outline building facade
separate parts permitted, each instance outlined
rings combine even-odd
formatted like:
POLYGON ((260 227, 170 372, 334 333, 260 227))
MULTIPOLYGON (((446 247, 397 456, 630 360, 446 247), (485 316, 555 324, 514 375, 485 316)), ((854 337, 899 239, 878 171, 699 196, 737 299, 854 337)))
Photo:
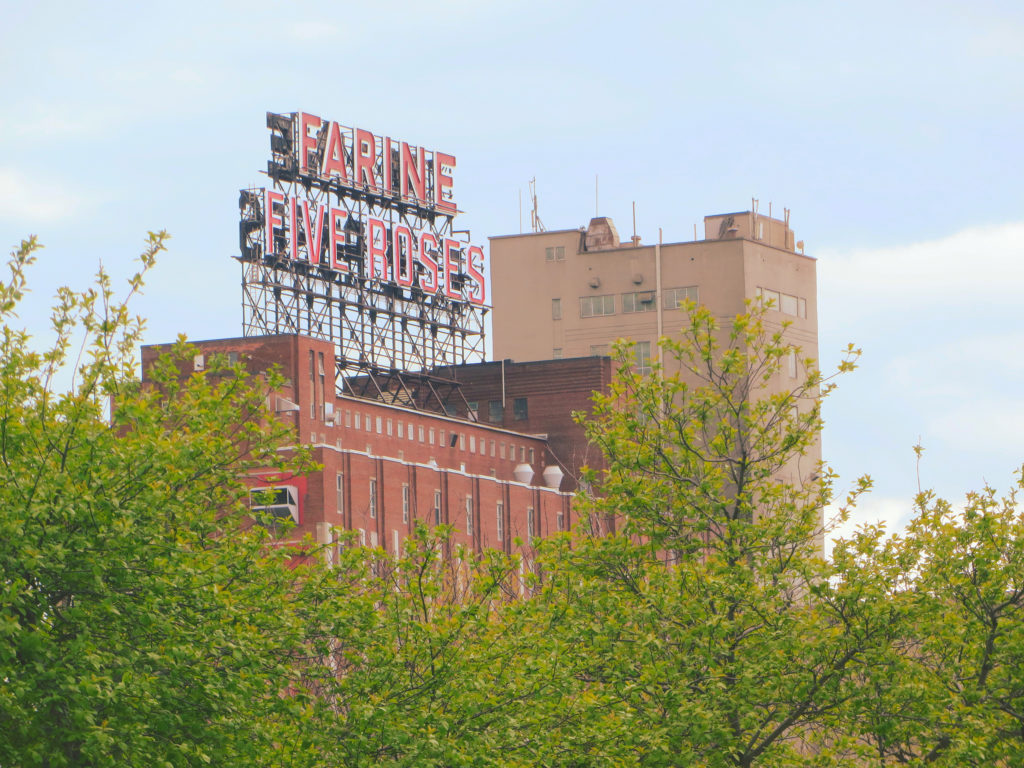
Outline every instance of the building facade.
MULTIPOLYGON (((573 415, 590 409, 594 392, 607 392, 617 363, 608 357, 615 339, 632 339, 638 368, 646 374, 658 358, 658 338, 678 334, 687 300, 703 304, 724 324, 746 308, 746 301, 770 301, 766 322, 776 327, 788 323, 787 339, 800 348, 800 358, 818 358, 815 260, 797 252, 787 222, 747 212, 705 217, 705 240, 644 246, 636 239, 622 245, 611 220, 599 217, 580 229, 491 238, 494 362, 436 367, 428 375, 456 383, 460 394, 444 414, 339 392, 333 342, 290 333, 198 342, 194 368, 201 371, 205 357, 220 353, 258 373, 277 365, 287 379, 284 388, 270 397, 269 407, 293 427, 296 444, 309 444, 321 470, 294 479, 265 474, 248 478, 256 504, 293 519, 289 541, 309 536, 329 550, 339 528, 355 531, 360 542, 396 553, 417 523, 451 525, 454 543, 476 550, 491 548, 530 555, 534 538, 569 529, 577 520, 572 501, 584 465, 600 470, 603 462, 573 415)), ((786 470, 787 480, 802 482, 821 458, 819 444, 786 470)), ((791 390, 802 374, 794 361, 765 387, 767 391, 791 390)), ((143 347, 143 378, 156 356, 167 347, 143 347)))
POLYGON ((561 230, 490 238, 494 358, 525 361, 608 354, 616 338, 634 340, 639 366, 645 370, 657 356, 657 339, 663 335, 674 336, 684 321, 683 305, 688 299, 704 305, 724 321, 744 311, 745 301, 765 297, 773 300, 768 322, 790 321, 788 335, 806 356, 817 358, 816 260, 795 251, 794 235, 786 222, 749 211, 704 217, 705 240, 644 246, 637 240, 622 244, 610 218, 594 218, 586 229, 561 230))
MULTIPOLYGON (((297 335, 277 335, 196 342, 195 370, 203 370, 208 357, 219 353, 257 374, 277 365, 286 379, 286 385, 267 399, 270 409, 294 428, 295 442, 312 446, 313 458, 323 468, 302 477, 282 477, 265 472, 246 479, 254 490, 253 503, 294 521, 288 541, 299 541, 308 536, 329 550, 337 529, 355 530, 361 543, 397 553, 417 522, 429 525, 448 524, 454 529, 453 543, 478 551, 487 548, 530 555, 533 539, 569 528, 574 522, 570 491, 562 490, 563 472, 545 437, 505 428, 504 423, 481 422, 337 394, 335 382, 334 348, 331 342, 297 335)), ((142 347, 143 381, 157 356, 168 347, 159 345, 142 347)))
MULTIPOLYGON (((764 320, 771 331, 786 325, 785 340, 793 346, 781 371, 754 396, 790 391, 804 380, 803 359, 818 360, 816 260, 803 254, 787 221, 749 211, 706 216, 703 241, 643 245, 636 237, 623 244, 610 218, 594 218, 587 228, 491 237, 493 355, 518 362, 609 355, 616 339, 632 340, 635 364, 641 373, 649 373, 658 361, 670 375, 678 370, 674 360, 661 358, 660 337, 677 337, 686 319, 685 306, 689 300, 709 308, 723 329, 752 302, 763 302, 768 307, 764 320)), ((808 453, 787 467, 782 478, 799 484, 817 472, 821 456, 819 440, 808 453)))

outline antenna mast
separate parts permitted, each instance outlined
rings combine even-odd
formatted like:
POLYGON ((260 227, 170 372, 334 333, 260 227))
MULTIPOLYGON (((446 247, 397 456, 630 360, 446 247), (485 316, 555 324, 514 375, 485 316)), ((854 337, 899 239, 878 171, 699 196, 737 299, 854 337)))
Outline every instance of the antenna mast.
POLYGON ((547 231, 541 220, 538 213, 538 205, 536 191, 536 180, 534 176, 529 182, 530 194, 532 204, 531 215, 531 226, 534 233, 547 231))

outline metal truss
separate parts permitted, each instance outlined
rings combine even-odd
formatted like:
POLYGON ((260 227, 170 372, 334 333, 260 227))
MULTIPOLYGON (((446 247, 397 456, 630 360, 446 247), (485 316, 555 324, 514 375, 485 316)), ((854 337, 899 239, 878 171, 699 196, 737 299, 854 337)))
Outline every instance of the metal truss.
MULTIPOLYGON (((320 206, 342 208, 348 212, 345 236, 339 257, 348 265, 344 272, 320 263, 321 254, 312 254, 303 229, 296 231, 298 259, 291 259, 289 237, 282 236, 267 244, 263 191, 252 187, 240 193, 240 262, 242 266, 243 336, 296 333, 331 341, 335 345, 339 387, 347 393, 422 409, 451 411, 454 402, 465 404, 457 382, 430 373, 437 367, 484 361, 484 318, 488 309, 468 300, 473 288, 463 266, 451 282, 458 299, 420 287, 425 270, 416 262, 411 287, 365 275, 366 223, 371 216, 385 222, 389 229, 402 224, 414 231, 429 231, 439 238, 457 238, 462 245, 459 264, 464 264, 468 233, 452 230, 452 215, 440 213, 419 201, 389 197, 368 189, 362 191, 327 180, 298 174, 291 149, 296 138, 293 115, 267 115, 272 132, 272 158, 267 170, 273 187, 290 198, 304 198, 320 206)), ((385 253, 389 264, 395 264, 390 242, 385 253)))

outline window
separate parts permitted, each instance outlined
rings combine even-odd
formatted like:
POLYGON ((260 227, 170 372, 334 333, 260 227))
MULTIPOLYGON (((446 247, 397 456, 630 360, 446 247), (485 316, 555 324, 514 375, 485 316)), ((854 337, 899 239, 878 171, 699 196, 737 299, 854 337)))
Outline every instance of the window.
POLYGON ((345 418, 344 422, 346 427, 351 427, 352 423, 351 422, 351 413, 348 409, 345 412, 345 418))
POLYGON ((470 435, 469 442, 469 453, 476 453, 476 438, 474 435, 470 435))
POLYGON ((418 425, 418 438, 419 442, 424 443, 425 431, 423 425, 418 425))
POLYGON ((490 442, 490 455, 492 458, 496 456, 496 442, 492 439, 490 442))
POLYGON ((798 303, 797 298, 798 297, 783 293, 781 296, 780 310, 785 314, 793 316, 797 316, 798 308, 798 303))
POLYGON ((790 347, 787 357, 787 361, 788 373, 790 378, 797 378, 797 361, 796 350, 790 347))
POLYGON ((344 514, 344 485, 343 474, 339 472, 336 475, 336 510, 338 514, 344 514))
POLYGON ((397 421, 397 437, 403 440, 404 436, 404 426, 402 421, 397 421))
POLYGON ((622 294, 622 313, 630 313, 652 311, 656 308, 655 295, 655 291, 647 291, 643 292, 638 292, 622 294))
POLYGON ((565 530, 564 523, 564 511, 560 509, 556 514, 556 520, 557 530, 560 532, 565 530))
POLYGON ((676 309, 682 307, 687 301, 691 301, 695 303, 699 303, 699 292, 697 286, 671 288, 663 290, 663 307, 666 309, 676 309))
POLYGON ((506 456, 506 451, 505 442, 501 442, 499 445, 500 458, 505 460, 506 456))
POLYGON ((552 301, 552 320, 558 320, 562 319, 562 315, 561 302, 560 298, 553 298, 552 301))
POLYGON ((459 433, 459 450, 465 450, 465 433, 459 433))
POLYGON ((440 430, 438 444, 440 446, 446 446, 446 434, 445 430, 440 430))
POLYGON ((534 507, 527 507, 526 511, 527 523, 527 544, 531 544, 535 535, 534 507))
POLYGON ((372 417, 367 413, 364 417, 364 426, 366 432, 372 432, 372 417))
POLYGON ((534 448, 531 447, 529 450, 529 460, 532 465, 535 461, 535 455, 534 448))
POLYGON ((434 524, 437 525, 441 524, 441 490, 434 490, 433 506, 434 524))
POLYGON ((480 455, 485 456, 487 455, 486 444, 486 438, 481 437, 479 441, 479 451, 480 455))
MULTIPOLYGON (((514 419, 519 420, 524 420, 528 418, 528 403, 527 398, 515 398, 513 401, 513 411, 514 419)), ((502 457, 505 455, 502 452, 502 457)))
POLYGON ((562 352, 562 348, 553 348, 552 359, 562 359, 563 355, 562 352))
POLYGON ((429 430, 429 445, 435 445, 436 432, 435 428, 431 427, 429 430))
POLYGON ((553 246, 545 248, 545 257, 546 261, 565 261, 565 246, 553 246))
POLYGON ((761 298, 763 303, 772 309, 779 310, 780 306, 781 296, 779 292, 767 289, 759 289, 761 298))
POLYGON ((410 488, 408 484, 403 484, 402 489, 402 501, 403 523, 409 523, 410 505, 410 488))
POLYGON ((310 407, 310 419, 316 419, 316 401, 315 378, 315 353, 313 350, 309 350, 309 372, 311 384, 310 407))
POLYGON ((466 529, 467 535, 472 536, 473 534, 473 500, 471 496, 467 496, 465 500, 466 522, 466 529))
POLYGON ((499 500, 496 504, 496 522, 497 524, 496 529, 498 542, 503 545, 504 543, 504 525, 503 502, 499 500))
POLYGON ((807 314, 806 298, 804 298, 757 286, 755 290, 755 296, 763 305, 775 310, 794 317, 806 318, 807 314))
POLYGON ((526 459, 525 446, 520 445, 522 446, 519 446, 519 450, 520 462, 525 462, 526 459))
POLYGON ((491 423, 502 423, 504 419, 504 406, 502 400, 490 400, 488 403, 488 418, 491 423))
POLYGON ((376 430, 377 434, 382 434, 382 419, 379 415, 376 419, 376 430))
POLYGON ((358 412, 356 412, 354 418, 354 425, 355 429, 361 429, 361 414, 358 412))
POLYGON ((397 529, 393 529, 393 552, 395 556, 400 556, 400 545, 399 534, 397 529))
POLYGON ((369 512, 371 519, 375 519, 377 515, 377 482, 375 478, 369 478, 369 512))
POLYGON ((479 406, 478 402, 474 401, 470 401, 467 403, 468 409, 468 419, 474 422, 478 420, 478 414, 479 406))
POLYGON ((607 356, 609 353, 609 345, 605 344, 600 344, 596 345, 590 345, 590 356, 607 356))
POLYGON ((324 361, 324 356, 323 352, 318 352, 318 369, 320 388, 320 396, 323 407, 324 413, 323 419, 326 420, 326 412, 327 408, 326 399, 325 378, 324 361))
POLYGON ((651 357, 651 342, 647 341, 635 343, 636 353, 636 369, 638 374, 643 375, 648 375, 652 372, 651 357))
POLYGON ((360 546, 366 547, 366 531, 360 527, 358 530, 360 546))
POLYGON ((588 296, 580 298, 580 316, 583 318, 606 315, 611 315, 615 313, 613 295, 600 295, 598 296, 588 296))
POLYGON ((280 520, 291 519, 294 523, 299 524, 298 495, 298 490, 296 486, 285 485, 270 487, 258 487, 250 489, 250 510, 258 516, 262 516, 267 519, 280 520))
POLYGON ((386 432, 388 436, 392 436, 393 432, 393 421, 389 418, 386 423, 386 432))
POLYGON ((228 361, 229 365, 234 365, 238 364, 240 359, 238 351, 228 351, 228 361))

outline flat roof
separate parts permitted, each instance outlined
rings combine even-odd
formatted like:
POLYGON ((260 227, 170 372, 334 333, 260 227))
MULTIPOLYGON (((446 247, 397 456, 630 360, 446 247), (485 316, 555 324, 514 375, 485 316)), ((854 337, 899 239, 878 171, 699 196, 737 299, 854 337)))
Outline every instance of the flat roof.
POLYGON ((527 232, 516 234, 492 236, 488 236, 488 240, 511 238, 533 236, 538 236, 571 233, 581 233, 587 231, 582 227, 574 229, 546 230, 542 232, 527 232))

